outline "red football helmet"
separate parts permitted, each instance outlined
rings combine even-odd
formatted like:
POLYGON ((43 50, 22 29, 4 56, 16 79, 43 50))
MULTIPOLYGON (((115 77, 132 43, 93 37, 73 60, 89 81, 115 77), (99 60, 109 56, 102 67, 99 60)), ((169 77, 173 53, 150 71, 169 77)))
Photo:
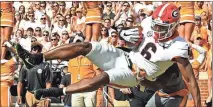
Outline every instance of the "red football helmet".
POLYGON ((167 4, 163 4, 156 8, 153 13, 152 17, 152 21, 151 28, 154 32, 155 33, 155 37, 154 37, 157 41, 162 40, 164 40, 172 36, 173 35, 175 30, 179 23, 180 16, 179 7, 178 9, 175 5, 170 3, 165 3, 167 4))

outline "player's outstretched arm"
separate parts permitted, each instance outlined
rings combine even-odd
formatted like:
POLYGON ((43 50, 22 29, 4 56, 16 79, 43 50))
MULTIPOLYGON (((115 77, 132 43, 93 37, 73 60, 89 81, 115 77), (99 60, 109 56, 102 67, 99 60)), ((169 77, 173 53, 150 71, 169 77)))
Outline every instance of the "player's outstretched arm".
POLYGON ((194 73, 193 72, 192 67, 189 61, 187 60, 189 59, 183 58, 179 57, 181 58, 175 58, 175 62, 176 61, 181 72, 184 78, 189 85, 189 89, 192 95, 195 102, 196 107, 201 107, 201 102, 200 91, 197 83, 195 79, 194 73))

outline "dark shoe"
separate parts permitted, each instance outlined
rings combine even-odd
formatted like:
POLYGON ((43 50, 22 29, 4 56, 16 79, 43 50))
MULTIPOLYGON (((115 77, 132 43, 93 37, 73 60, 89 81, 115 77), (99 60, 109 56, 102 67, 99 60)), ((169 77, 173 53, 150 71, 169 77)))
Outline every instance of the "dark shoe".
POLYGON ((35 91, 34 90, 34 95, 37 100, 40 100, 41 98, 50 97, 58 97, 64 95, 63 92, 63 88, 57 88, 51 87, 53 88, 45 89, 39 89, 35 91))
POLYGON ((28 69, 29 69, 35 66, 36 65, 41 64, 39 63, 43 62, 43 54, 30 54, 27 50, 23 49, 21 45, 20 44, 16 44, 16 46, 15 47, 18 55, 23 61, 23 62, 28 69))

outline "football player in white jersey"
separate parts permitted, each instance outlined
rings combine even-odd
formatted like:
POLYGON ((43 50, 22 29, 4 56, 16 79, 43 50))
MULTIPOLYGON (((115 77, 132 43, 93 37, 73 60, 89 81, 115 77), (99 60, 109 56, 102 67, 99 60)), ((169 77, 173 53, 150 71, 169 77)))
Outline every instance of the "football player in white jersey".
POLYGON ((59 96, 64 94, 79 93, 79 92, 92 91, 97 89, 103 85, 109 85, 113 86, 117 88, 128 87, 132 87, 137 85, 140 83, 140 79, 147 79, 151 81, 154 81, 162 74, 175 62, 176 62, 185 79, 190 85, 190 90, 195 101, 196 106, 199 107, 201 103, 200 98, 200 94, 199 89, 194 77, 191 66, 188 60, 188 44, 180 37, 178 37, 177 29, 178 23, 180 16, 179 11, 177 7, 171 4, 163 4, 154 11, 152 16, 151 35, 142 35, 142 30, 139 28, 127 28, 120 31, 120 37, 126 41, 128 46, 134 50, 129 53, 122 50, 118 49, 111 45, 94 42, 88 43, 88 42, 65 45, 59 47, 44 53, 35 55, 30 54, 19 45, 20 44, 16 45, 16 49, 18 54, 28 68, 30 68, 42 62, 43 61, 57 59, 67 60, 82 55, 86 56, 89 59, 96 65, 105 71, 95 77, 91 79, 84 79, 80 81, 65 88, 55 88, 40 90, 35 91, 35 96, 38 100, 42 97, 51 96, 59 96), (132 65, 136 66, 136 72, 137 78, 136 78, 132 65))

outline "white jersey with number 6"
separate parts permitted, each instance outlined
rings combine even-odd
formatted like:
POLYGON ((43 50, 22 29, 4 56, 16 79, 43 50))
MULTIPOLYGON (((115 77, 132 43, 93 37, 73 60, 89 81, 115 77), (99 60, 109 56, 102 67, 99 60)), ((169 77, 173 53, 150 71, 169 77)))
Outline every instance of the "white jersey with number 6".
POLYGON ((153 36, 155 34, 151 32, 147 32, 147 34, 144 34, 144 38, 139 46, 138 50, 134 51, 135 52, 130 52, 130 57, 131 61, 137 65, 140 69, 144 69, 145 70, 147 74, 146 78, 151 81, 155 81, 157 76, 158 76, 165 72, 174 62, 173 61, 172 62, 173 58, 179 57, 188 58, 188 44, 182 37, 178 36, 173 39, 163 43, 157 42, 155 40, 153 36))

